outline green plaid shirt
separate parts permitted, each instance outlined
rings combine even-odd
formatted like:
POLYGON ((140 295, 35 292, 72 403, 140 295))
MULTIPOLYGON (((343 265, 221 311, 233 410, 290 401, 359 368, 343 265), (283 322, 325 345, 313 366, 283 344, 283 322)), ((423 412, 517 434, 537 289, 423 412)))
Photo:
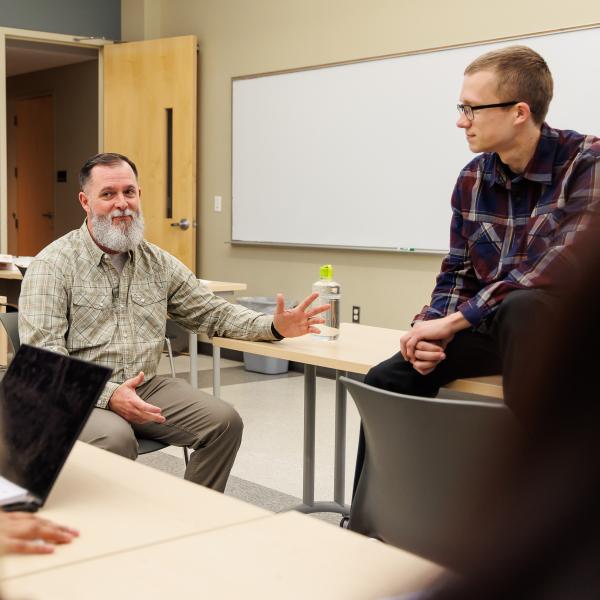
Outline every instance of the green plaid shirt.
POLYGON ((84 222, 81 228, 71 232, 46 247, 29 266, 22 284, 19 302, 19 334, 22 342, 113 368, 113 374, 98 402, 98 406, 105 408, 113 392, 121 383, 143 371, 146 381, 155 376, 163 347, 167 315, 188 330, 206 333, 210 337, 215 335, 253 340, 275 340, 271 328, 272 318, 230 303, 209 291, 180 261, 151 243, 144 241, 130 254, 120 276, 108 256, 93 241, 84 222))

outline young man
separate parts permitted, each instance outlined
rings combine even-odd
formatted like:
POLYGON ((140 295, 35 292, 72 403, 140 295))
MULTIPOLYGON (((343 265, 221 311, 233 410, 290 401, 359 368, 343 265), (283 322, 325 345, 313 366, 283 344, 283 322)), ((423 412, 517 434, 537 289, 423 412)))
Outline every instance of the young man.
MULTIPOLYGON (((520 337, 528 326, 543 323, 548 311, 553 311, 555 296, 565 289, 562 267, 573 261, 571 246, 578 233, 585 229, 600 196, 600 142, 597 137, 550 128, 544 121, 553 93, 552 76, 543 58, 525 46, 512 46, 480 56, 466 68, 460 97, 458 127, 464 131, 470 150, 479 153, 460 173, 452 196, 451 249, 444 259, 430 302, 415 318, 412 329, 400 339, 400 352, 372 369, 364 379, 370 385, 405 394, 434 397, 441 386, 457 378, 503 373, 505 387, 516 384, 525 359, 518 351, 520 337)), ((357 473, 362 465, 360 446, 357 473)))
POLYGON ((127 157, 117 154, 99 154, 89 159, 81 168, 79 200, 88 217, 81 228, 71 232, 46 247, 30 265, 23 283, 19 303, 19 330, 21 341, 113 368, 113 374, 80 437, 84 441, 134 459, 138 449, 136 435, 194 449, 185 473, 186 479, 223 491, 241 441, 243 425, 238 414, 230 405, 192 387, 184 380, 155 376, 164 343, 167 314, 187 329, 208 334, 256 340, 274 340, 318 331, 314 326, 324 322, 318 315, 329 307, 308 308, 317 295, 312 295, 293 310, 284 310, 283 296, 279 295, 275 317, 254 312, 216 297, 176 258, 143 239, 144 229, 136 167, 127 157))
POLYGON ((572 259, 570 247, 578 232, 583 231, 600 196, 600 141, 595 137, 550 128, 544 121, 552 95, 552 77, 544 59, 528 47, 514 46, 484 54, 466 68, 460 97, 458 127, 463 128, 470 150, 481 153, 466 166, 460 174, 452 197, 451 248, 444 260, 430 303, 416 316, 412 329, 402 337, 398 354, 372 369, 365 379, 369 384, 407 394, 435 396, 441 386, 457 378, 503 372, 510 379, 514 337, 528 322, 553 304, 553 295, 561 291, 563 283, 556 275, 560 267, 572 259))

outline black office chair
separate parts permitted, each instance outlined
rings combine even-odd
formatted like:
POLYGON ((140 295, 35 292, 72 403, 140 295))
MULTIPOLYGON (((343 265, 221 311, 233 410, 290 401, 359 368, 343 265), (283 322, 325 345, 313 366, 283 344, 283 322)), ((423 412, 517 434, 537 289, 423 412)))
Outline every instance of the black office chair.
MULTIPOLYGON (((8 312, 4 313, 0 313, 0 321, 4 328, 11 343, 13 351, 13 355, 17 352, 20 346, 20 342, 18 328, 18 312, 8 312)), ((169 446, 169 444, 155 440, 138 437, 138 454, 146 454, 160 450, 169 446)), ((173 355, 170 340, 165 337, 165 341, 169 358, 172 378, 176 378, 173 355)), ((187 447, 183 447, 184 460, 187 467, 189 456, 187 447)))
POLYGON ((491 474, 492 465, 486 463, 493 448, 496 457, 499 449, 510 450, 516 442, 519 431, 513 416, 505 406, 497 402, 478 402, 421 398, 391 393, 342 377, 342 381, 354 399, 363 422, 366 444, 366 457, 349 516, 348 529, 379 539, 447 566, 459 569, 460 543, 475 506, 476 495, 485 483, 485 473, 491 474))

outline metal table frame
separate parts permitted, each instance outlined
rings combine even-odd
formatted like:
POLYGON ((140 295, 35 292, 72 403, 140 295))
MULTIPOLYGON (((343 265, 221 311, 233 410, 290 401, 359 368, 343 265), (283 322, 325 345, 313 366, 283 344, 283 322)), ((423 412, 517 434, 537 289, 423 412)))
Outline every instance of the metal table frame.
MULTIPOLYGON (((345 503, 345 464, 347 399, 346 390, 339 380, 340 376, 347 375, 345 371, 336 371, 335 437, 334 448, 334 501, 315 501, 314 496, 315 471, 316 403, 316 366, 304 363, 304 430, 303 453, 303 485, 302 504, 293 508, 304 513, 328 512, 339 513, 345 516, 349 514, 350 506, 345 503)), ((220 399, 220 347, 213 345, 213 395, 220 399)))

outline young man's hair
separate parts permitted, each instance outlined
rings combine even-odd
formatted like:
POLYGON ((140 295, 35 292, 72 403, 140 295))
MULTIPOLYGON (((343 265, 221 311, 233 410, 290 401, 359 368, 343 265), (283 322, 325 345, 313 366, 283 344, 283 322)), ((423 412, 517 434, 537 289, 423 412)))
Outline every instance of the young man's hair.
POLYGON ((527 103, 532 113, 533 121, 538 125, 542 124, 546 116, 553 93, 553 79, 546 62, 540 55, 528 47, 518 45, 491 51, 479 57, 469 64, 463 74, 469 75, 482 71, 491 71, 497 75, 499 101, 517 101, 527 103))
POLYGON ((91 172, 94 167, 99 165, 108 166, 115 166, 123 162, 129 165, 132 169, 137 180, 138 174, 136 166, 128 157, 117 153, 100 153, 89 158, 80 169, 79 178, 80 189, 83 191, 85 186, 91 178, 91 172))

